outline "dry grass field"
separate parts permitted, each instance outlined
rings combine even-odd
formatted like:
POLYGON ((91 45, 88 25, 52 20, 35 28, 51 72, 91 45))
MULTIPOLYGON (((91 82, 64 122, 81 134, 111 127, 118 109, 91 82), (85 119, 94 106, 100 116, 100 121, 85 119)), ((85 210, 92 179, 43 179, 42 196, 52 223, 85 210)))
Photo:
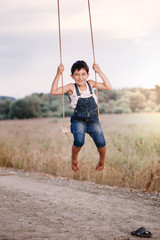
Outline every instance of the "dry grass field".
MULTIPOLYGON (((135 113, 137 114, 107 115, 101 115, 101 121, 107 143, 107 152, 105 169, 101 172, 95 172, 95 168, 98 161, 98 155, 97 150, 91 138, 86 133, 86 141, 79 155, 79 161, 80 173, 74 173, 71 169, 71 148, 73 139, 71 134, 67 136, 62 133, 60 129, 62 125, 62 119, 50 119, 10 120, 0 121, 0 165, 3 167, 8 167, 27 170, 27 171, 42 172, 53 175, 82 180, 92 181, 96 183, 105 184, 113 186, 160 192, 160 113, 135 113)), ((67 118, 66 123, 69 127, 69 118, 67 118)))

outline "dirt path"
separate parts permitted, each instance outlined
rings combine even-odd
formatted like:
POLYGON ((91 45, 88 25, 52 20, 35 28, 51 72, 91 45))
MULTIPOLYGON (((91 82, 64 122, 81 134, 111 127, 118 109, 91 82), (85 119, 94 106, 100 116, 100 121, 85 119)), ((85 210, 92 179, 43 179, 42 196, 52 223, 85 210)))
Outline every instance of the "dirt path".
POLYGON ((160 240, 160 195, 139 192, 133 193, 128 190, 118 189, 86 182, 81 182, 59 178, 50 177, 21 171, 0 169, 0 240, 23 240, 34 239, 39 240, 43 239, 62 240, 129 240, 138 239, 130 235, 130 231, 138 228, 144 226, 150 230, 153 234, 152 239, 160 240))

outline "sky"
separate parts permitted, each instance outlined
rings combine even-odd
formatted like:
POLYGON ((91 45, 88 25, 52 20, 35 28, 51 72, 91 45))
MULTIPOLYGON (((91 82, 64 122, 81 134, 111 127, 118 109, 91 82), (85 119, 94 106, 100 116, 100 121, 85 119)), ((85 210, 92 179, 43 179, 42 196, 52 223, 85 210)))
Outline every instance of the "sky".
MULTIPOLYGON (((151 88, 160 83, 160 0, 90 0, 92 23, 96 62, 98 63, 101 69, 108 77, 114 89, 137 87, 151 88)), ((58 26, 57 0, 0 0, 0 96, 11 96, 17 98, 22 98, 33 93, 50 93, 51 85, 60 62, 58 26)), ((62 47, 62 61, 65 67, 64 76, 64 85, 73 81, 70 76, 70 70, 73 63, 78 60, 82 60, 86 61, 90 69, 90 79, 94 79, 94 72, 92 68, 93 58, 87 0, 59 0, 60 4, 61 29, 62 47)), ((99 77, 97 81, 102 81, 99 77)))

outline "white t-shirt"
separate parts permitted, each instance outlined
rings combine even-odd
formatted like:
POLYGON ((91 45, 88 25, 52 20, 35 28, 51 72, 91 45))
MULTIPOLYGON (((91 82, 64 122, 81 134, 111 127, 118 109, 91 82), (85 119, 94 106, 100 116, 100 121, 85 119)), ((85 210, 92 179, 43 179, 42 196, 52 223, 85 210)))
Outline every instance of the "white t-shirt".
POLYGON ((77 103, 79 98, 87 98, 93 96, 94 99, 97 104, 97 96, 95 94, 93 88, 92 90, 93 94, 90 93, 89 87, 87 83, 86 82, 87 89, 84 91, 80 91, 80 89, 78 88, 81 95, 79 96, 77 96, 77 91, 76 93, 75 84, 74 86, 74 90, 72 95, 70 95, 71 103, 71 107, 76 108, 77 103))

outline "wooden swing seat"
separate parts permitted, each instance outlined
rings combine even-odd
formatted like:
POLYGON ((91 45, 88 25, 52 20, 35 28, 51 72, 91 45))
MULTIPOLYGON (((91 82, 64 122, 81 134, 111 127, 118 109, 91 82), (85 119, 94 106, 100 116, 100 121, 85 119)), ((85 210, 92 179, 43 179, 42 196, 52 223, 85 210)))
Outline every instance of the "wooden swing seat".
POLYGON ((71 134, 71 132, 70 128, 66 128, 65 126, 65 128, 61 127, 61 129, 62 133, 67 134, 71 134))

